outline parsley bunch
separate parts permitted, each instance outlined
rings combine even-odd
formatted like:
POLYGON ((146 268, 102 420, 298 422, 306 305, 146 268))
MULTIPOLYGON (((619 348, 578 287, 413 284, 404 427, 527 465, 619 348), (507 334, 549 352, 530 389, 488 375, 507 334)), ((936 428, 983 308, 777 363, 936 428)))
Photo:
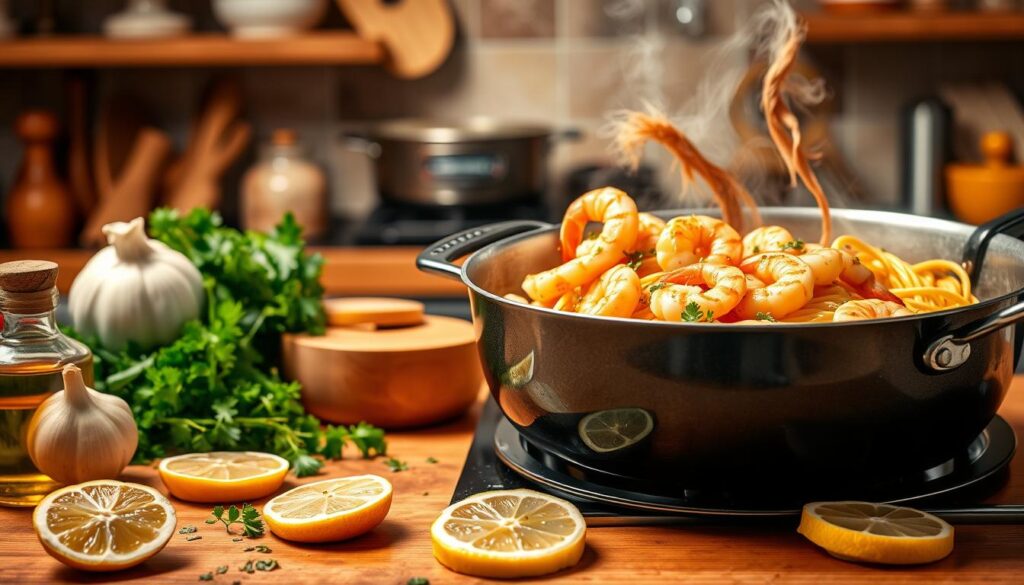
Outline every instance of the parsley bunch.
POLYGON ((283 381, 274 365, 279 352, 281 333, 293 331, 323 332, 326 320, 320 300, 323 292, 319 282, 323 259, 305 252, 300 228, 290 214, 270 233, 241 232, 223 226, 219 215, 200 208, 183 217, 163 208, 150 214, 150 235, 186 255, 202 273, 207 300, 205 314, 185 325, 179 339, 148 354, 133 346, 118 352, 109 351, 93 340, 83 340, 93 349, 96 389, 124 398, 133 409, 140 436, 135 462, 144 462, 177 452, 224 450, 255 450, 272 452, 288 459, 298 477, 315 473, 323 464, 314 455, 339 458, 345 443, 352 442, 365 458, 386 451, 383 431, 367 424, 321 428, 320 420, 306 413, 299 400, 300 385, 283 381))

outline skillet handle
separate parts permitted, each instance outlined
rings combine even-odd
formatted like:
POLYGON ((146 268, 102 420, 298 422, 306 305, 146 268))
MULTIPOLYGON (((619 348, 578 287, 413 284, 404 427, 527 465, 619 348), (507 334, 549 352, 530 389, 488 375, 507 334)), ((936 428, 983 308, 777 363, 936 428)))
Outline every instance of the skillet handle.
MULTIPOLYGON (((938 338, 929 345, 924 354, 924 364, 937 372, 949 371, 957 368, 967 361, 971 354, 970 342, 1004 327, 1011 326, 1024 319, 1024 301, 983 319, 963 326, 938 338)), ((968 272, 972 282, 978 283, 988 248, 993 238, 1002 234, 1017 238, 1024 238, 1024 207, 1007 213, 978 227, 970 236, 965 246, 963 254, 963 266, 968 272)))
POLYGON ((1024 319, 1024 302, 1020 302, 997 313, 975 322, 966 325, 933 341, 926 350, 924 356, 924 363, 933 370, 939 372, 949 371, 957 368, 967 361, 971 354, 971 341, 992 333, 999 329, 1012 325, 1024 319))
POLYGON ((964 248, 963 255, 963 265, 969 274, 972 282, 978 282, 989 245, 995 236, 1003 234, 1019 239, 1024 237, 1024 207, 1005 214, 978 227, 970 236, 964 248))
POLYGON ((488 245, 511 236, 526 232, 552 227, 544 222, 528 220, 502 222, 465 230, 428 246, 416 259, 416 266, 420 271, 461 280, 461 267, 452 261, 470 254, 488 245))

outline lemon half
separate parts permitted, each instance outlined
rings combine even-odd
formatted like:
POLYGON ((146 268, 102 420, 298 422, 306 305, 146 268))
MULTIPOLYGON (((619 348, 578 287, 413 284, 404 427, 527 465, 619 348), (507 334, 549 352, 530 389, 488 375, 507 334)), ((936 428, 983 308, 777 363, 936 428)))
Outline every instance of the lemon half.
POLYGON ((249 501, 267 496, 279 489, 289 469, 288 461, 273 454, 258 452, 210 452, 187 454, 163 459, 158 467, 160 475, 171 494, 182 500, 196 502, 217 503, 249 501))
POLYGON ((810 503, 804 506, 798 532, 836 557, 846 560, 890 564, 916 564, 932 562, 944 558, 952 551, 954 542, 954 528, 936 516, 910 508, 891 505, 852 501, 810 503))
POLYGON ((575 565, 584 553, 586 528, 584 518, 571 503, 533 490, 519 489, 479 493, 450 506, 442 512, 431 528, 434 556, 444 565, 457 572, 480 577, 512 578, 544 575, 575 565))
POLYGON ((159 552, 173 535, 176 523, 175 511, 166 497, 156 490, 147 486, 110 480, 100 480, 66 487, 51 493, 38 504, 33 513, 33 524, 40 542, 49 554, 66 565, 79 569, 93 571, 113 571, 135 566, 159 552))

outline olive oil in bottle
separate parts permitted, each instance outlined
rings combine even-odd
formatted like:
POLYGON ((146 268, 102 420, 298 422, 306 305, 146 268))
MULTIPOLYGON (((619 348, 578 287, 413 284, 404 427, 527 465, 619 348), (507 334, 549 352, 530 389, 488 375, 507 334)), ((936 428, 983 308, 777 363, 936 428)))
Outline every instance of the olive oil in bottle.
POLYGON ((63 388, 62 369, 66 364, 76 364, 82 371, 88 385, 92 383, 92 356, 88 348, 62 334, 56 324, 54 313, 59 298, 55 285, 57 265, 51 262, 35 261, 20 261, 0 264, 0 394, 0 505, 15 506, 33 506, 59 485, 36 469, 26 450, 28 427, 36 408, 53 393, 63 388))

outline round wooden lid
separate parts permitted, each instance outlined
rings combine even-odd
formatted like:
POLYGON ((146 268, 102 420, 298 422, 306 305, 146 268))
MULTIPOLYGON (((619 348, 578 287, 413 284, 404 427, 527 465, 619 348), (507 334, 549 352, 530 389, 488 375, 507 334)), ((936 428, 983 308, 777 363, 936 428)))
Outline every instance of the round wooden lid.
POLYGON ((371 323, 379 327, 397 327, 418 325, 424 322, 424 304, 416 301, 392 298, 362 297, 328 299, 323 302, 329 325, 340 327, 371 323))
POLYGON ((297 335, 291 336, 290 342, 300 346, 346 352, 374 353, 385 352, 409 352, 456 347, 475 343, 476 337, 472 324, 461 319, 433 315, 424 317, 424 321, 419 325, 407 327, 386 329, 373 329, 369 327, 330 327, 324 336, 297 335))
POLYGON ((58 264, 49 261, 33 260, 23 260, 0 264, 0 289, 10 293, 28 293, 48 291, 54 287, 58 271, 58 264))

